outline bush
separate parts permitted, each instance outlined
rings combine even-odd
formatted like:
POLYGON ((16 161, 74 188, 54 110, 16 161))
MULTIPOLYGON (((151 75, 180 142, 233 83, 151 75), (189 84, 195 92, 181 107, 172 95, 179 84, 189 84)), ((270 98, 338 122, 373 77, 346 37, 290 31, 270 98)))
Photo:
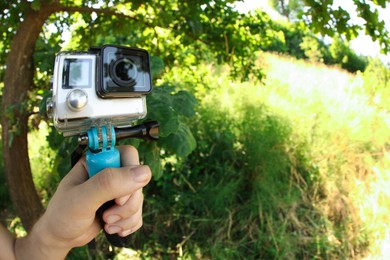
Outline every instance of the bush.
POLYGON ((390 100, 390 72, 389 68, 384 65, 378 58, 374 59, 370 59, 367 67, 362 76, 364 83, 364 87, 372 104, 374 104, 390 112, 390 104, 386 101, 390 100))
POLYGON ((157 247, 166 251, 153 250, 148 252, 154 257, 158 254, 167 255, 172 251, 177 253, 184 252, 189 255, 200 257, 223 258, 240 258, 244 256, 259 258, 272 258, 295 254, 303 249, 297 244, 300 231, 294 226, 295 235, 290 232, 284 222, 284 215, 292 214, 291 210, 301 203, 302 192, 298 187, 288 184, 295 178, 291 170, 292 165, 303 168, 302 156, 290 144, 291 129, 287 121, 274 114, 257 97, 251 98, 252 87, 245 91, 239 86, 226 83, 224 87, 210 90, 203 99, 198 110, 198 115, 191 125, 198 145, 194 152, 183 162, 178 158, 171 158, 165 162, 165 172, 161 180, 150 185, 145 192, 153 198, 147 201, 146 208, 145 226, 141 233, 141 244, 145 244, 148 249, 157 247), (274 243, 278 244, 279 250, 275 251, 274 243))
POLYGON ((354 51, 350 49, 349 45, 345 43, 345 41, 339 37, 333 37, 333 41, 329 47, 331 58, 329 64, 336 64, 340 65, 344 69, 350 72, 365 71, 368 61, 366 57, 362 56, 358 56, 354 51))
MULTIPOLYGON (((371 129, 383 119, 375 114, 375 108, 369 106, 359 92, 353 90, 358 87, 349 74, 318 68, 308 67, 297 61, 283 63, 281 58, 274 63, 278 69, 274 75, 269 72, 264 85, 260 87, 251 83, 236 83, 229 80, 225 69, 202 65, 195 70, 175 69, 174 73, 169 72, 161 79, 171 81, 176 85, 193 90, 199 101, 197 112, 190 125, 197 142, 196 150, 186 159, 162 151, 164 173, 160 179, 151 183, 145 190, 146 196, 144 227, 135 237, 133 246, 139 249, 144 257, 162 258, 175 257, 228 259, 233 258, 347 258, 365 255, 371 245, 378 239, 375 235, 382 227, 373 227, 371 221, 359 213, 358 209, 369 191, 362 189, 358 183, 370 180, 364 176, 372 176, 372 166, 381 161, 382 156, 376 157, 382 150, 388 131, 386 127, 371 129), (294 83, 286 84, 287 75, 295 78, 294 83), (206 78, 200 77, 206 70, 213 75, 206 78), (291 66, 290 74, 283 71, 284 66, 291 66), (345 80, 349 85, 345 88, 338 85, 345 80)), ((378 200, 379 206, 382 193, 372 200, 378 200)), ((363 213, 370 215, 372 211, 368 209, 363 213)))
POLYGON ((357 55, 344 40, 337 36, 334 37, 331 44, 327 44, 319 38, 313 35, 303 23, 278 22, 274 21, 270 24, 272 29, 272 33, 269 33, 268 44, 263 44, 261 48, 264 51, 270 51, 278 53, 287 54, 298 59, 307 59, 311 61, 324 63, 330 65, 337 65, 350 72, 364 71, 368 63, 367 57, 357 55))

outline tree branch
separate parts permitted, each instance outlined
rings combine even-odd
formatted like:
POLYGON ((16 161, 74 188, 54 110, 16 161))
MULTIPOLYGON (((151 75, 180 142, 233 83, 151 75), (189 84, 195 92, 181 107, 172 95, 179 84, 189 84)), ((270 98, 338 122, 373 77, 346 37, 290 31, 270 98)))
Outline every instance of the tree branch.
MULTIPOLYGON (((94 13, 94 12, 98 14, 110 15, 126 19, 129 19, 135 21, 140 21, 138 18, 119 12, 116 10, 108 8, 102 8, 102 9, 84 6, 67 6, 61 5, 61 9, 57 11, 63 11, 73 13, 77 12, 82 13, 94 13)), ((154 25, 143 20, 141 21, 147 26, 152 26, 154 25)))

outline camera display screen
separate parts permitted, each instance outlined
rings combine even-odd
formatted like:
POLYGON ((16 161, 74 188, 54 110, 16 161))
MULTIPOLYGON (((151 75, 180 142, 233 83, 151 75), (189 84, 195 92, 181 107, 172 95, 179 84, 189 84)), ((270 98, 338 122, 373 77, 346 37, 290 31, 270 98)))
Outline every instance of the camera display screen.
POLYGON ((65 59, 64 62, 62 78, 62 87, 63 89, 86 88, 91 88, 92 61, 89 59, 65 59))

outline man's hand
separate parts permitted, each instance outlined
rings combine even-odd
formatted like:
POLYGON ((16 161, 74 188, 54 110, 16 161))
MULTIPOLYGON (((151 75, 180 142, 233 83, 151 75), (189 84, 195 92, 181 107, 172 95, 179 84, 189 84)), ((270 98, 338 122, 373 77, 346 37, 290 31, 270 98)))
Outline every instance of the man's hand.
POLYGON ((137 150, 130 146, 118 147, 121 155, 121 168, 107 168, 88 180, 87 166, 84 158, 80 160, 60 183, 56 192, 49 203, 46 212, 34 226, 31 233, 25 238, 17 241, 15 249, 20 258, 26 257, 30 259, 63 259, 71 248, 84 245, 93 239, 101 229, 96 213, 97 209, 106 202, 115 199, 116 204, 103 213, 103 219, 106 223, 104 227, 105 231, 110 234, 117 233, 121 236, 126 236, 139 229, 142 225, 142 209, 143 199, 142 188, 151 180, 151 173, 148 166, 140 166, 137 150), (26 253, 30 250, 22 250, 28 248, 37 252, 34 254, 26 253))

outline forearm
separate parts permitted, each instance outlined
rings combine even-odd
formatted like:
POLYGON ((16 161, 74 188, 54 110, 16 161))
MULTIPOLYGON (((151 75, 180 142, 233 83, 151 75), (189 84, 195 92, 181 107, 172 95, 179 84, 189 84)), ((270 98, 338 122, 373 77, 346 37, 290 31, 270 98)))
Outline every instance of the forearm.
POLYGON ((14 260, 15 258, 14 250, 15 238, 7 229, 0 224, 0 259, 9 259, 14 260))
POLYGON ((15 260, 24 259, 34 260, 37 259, 65 259, 66 256, 70 249, 66 247, 61 245, 59 241, 57 241, 51 237, 41 218, 34 226, 30 233, 25 237, 16 239, 14 249, 15 260))

